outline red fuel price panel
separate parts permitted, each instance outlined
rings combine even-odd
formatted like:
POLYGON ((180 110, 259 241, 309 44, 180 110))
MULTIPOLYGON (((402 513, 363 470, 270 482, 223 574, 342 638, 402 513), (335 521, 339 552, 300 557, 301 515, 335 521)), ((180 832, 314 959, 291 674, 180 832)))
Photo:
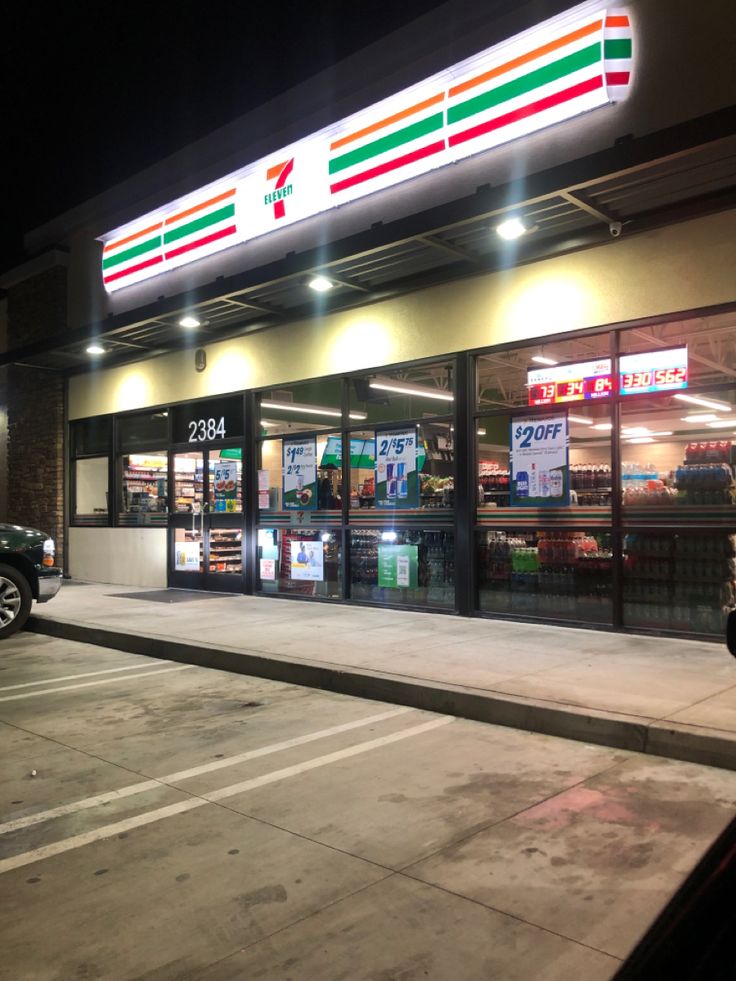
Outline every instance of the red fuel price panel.
POLYGON ((542 369, 532 369, 528 371, 529 405, 547 405, 599 399, 610 396, 612 391, 611 359, 601 359, 597 361, 552 366, 542 369))
POLYGON ((619 391, 621 395, 652 393, 682 389, 688 387, 688 374, 687 347, 645 353, 634 355, 625 355, 620 358, 619 373, 619 391))

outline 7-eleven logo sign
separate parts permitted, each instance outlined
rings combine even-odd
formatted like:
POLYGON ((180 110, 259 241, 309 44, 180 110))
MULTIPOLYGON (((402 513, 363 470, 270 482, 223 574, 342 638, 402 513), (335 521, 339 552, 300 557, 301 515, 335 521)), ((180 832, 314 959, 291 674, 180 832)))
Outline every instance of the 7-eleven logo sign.
POLYGON ((274 189, 264 195, 264 205, 273 205, 275 219, 285 218, 285 198, 291 195, 293 191, 293 185, 287 182, 293 170, 294 164, 294 157, 284 162, 275 165, 267 169, 267 181, 275 181, 274 189))

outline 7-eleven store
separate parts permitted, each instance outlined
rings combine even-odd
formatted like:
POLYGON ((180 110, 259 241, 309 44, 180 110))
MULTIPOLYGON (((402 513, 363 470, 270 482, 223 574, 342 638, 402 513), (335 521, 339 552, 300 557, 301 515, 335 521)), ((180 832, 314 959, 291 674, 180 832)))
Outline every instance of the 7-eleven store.
MULTIPOLYGON (((569 10, 549 3, 550 20, 536 24, 527 6, 495 25, 483 21, 481 5, 469 4, 453 26, 453 62, 449 68, 443 7, 334 69, 335 99, 326 106, 324 79, 315 79, 181 155, 91 203, 84 215, 65 215, 71 326, 64 340, 23 350, 23 363, 62 368, 66 381, 67 566, 73 577, 132 585, 227 590, 324 602, 353 602, 614 628, 717 636, 736 597, 734 478, 736 348, 733 95, 722 88, 728 30, 693 29, 691 6, 633 0, 623 9, 592 1, 569 10), (267 118, 280 118, 284 130, 249 140, 267 118), (208 160, 194 177, 182 161, 208 160)), ((33 233, 34 241, 61 239, 56 225, 33 233)))

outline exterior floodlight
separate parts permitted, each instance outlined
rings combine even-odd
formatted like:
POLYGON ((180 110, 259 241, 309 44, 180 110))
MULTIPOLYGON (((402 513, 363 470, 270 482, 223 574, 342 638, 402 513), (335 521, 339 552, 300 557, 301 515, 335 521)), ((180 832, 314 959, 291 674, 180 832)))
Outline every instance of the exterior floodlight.
POLYGON ((315 276, 308 282, 308 286, 313 290, 317 292, 326 292, 333 288, 333 284, 327 277, 320 275, 315 276))
POLYGON ((195 317, 190 315, 187 315, 180 319, 179 324, 182 328, 191 329, 195 329, 201 326, 201 322, 195 317))
POLYGON ((105 353, 105 348, 98 344, 90 344, 86 349, 86 353, 93 355, 101 355, 105 353))

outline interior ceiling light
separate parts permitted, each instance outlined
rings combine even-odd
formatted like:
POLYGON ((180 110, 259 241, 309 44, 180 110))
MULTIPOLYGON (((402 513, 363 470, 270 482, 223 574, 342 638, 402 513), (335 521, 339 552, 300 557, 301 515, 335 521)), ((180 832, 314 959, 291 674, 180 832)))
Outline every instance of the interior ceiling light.
POLYGON ((673 431, 656 431, 649 434, 654 437, 660 437, 671 436, 673 435, 673 431))
POLYGON ((326 277, 322 275, 316 275, 309 280, 308 287, 317 292, 326 292, 333 288, 334 284, 326 277))
POLYGON ((535 355, 531 357, 532 361, 542 364, 552 366, 556 365, 559 363, 553 359, 543 355, 535 355))
POLYGON ((179 326, 183 328, 190 329, 195 329, 201 327, 201 321, 194 316, 190 315, 186 315, 179 320, 179 326))
POLYGON ((690 423, 695 423, 712 422, 718 418, 714 413, 697 413, 681 417, 683 421, 690 423))
POLYGON ((106 351, 105 348, 98 344, 93 343, 89 345, 86 349, 86 353, 93 355, 101 355, 107 352, 106 351))
POLYGON ((622 434, 625 436, 640 436, 651 435, 651 432, 647 426, 640 426, 638 427, 626 427, 622 428, 622 434))
POLYGON ((571 414, 568 414, 568 420, 575 423, 584 425, 593 426, 593 420, 588 418, 575 415, 571 414))
POLYGON ((627 439, 627 443, 632 444, 647 444, 657 442, 652 436, 641 436, 627 439))
POLYGON ((477 431, 477 435, 481 436, 485 436, 487 433, 486 429, 482 428, 478 428, 477 431))
POLYGON ((673 398, 683 401, 702 406, 706 408, 718 411, 732 411, 733 407, 729 404, 709 398, 678 393, 673 398))
POLYGON ((732 418, 728 419, 720 419, 707 423, 708 427, 716 429, 721 428, 727 428, 736 425, 736 418, 732 418))
POLYGON ((599 430, 609 431, 613 428, 611 423, 600 423, 594 425, 592 429, 599 430))
POLYGON ((375 378, 369 382, 369 387, 373 389, 382 390, 450 402, 454 401, 454 395, 448 391, 424 386, 402 381, 395 382, 389 379, 375 378))
POLYGON ((529 230, 520 217, 512 217, 503 221, 496 227, 496 231, 499 236, 505 240, 514 240, 520 238, 529 230))
MULTIPOLYGON (((342 414, 340 410, 326 407, 322 407, 297 403, 285 403, 266 401, 261 401, 261 408, 275 409, 285 411, 290 411, 303 414, 327 416, 340 419, 342 414)), ((367 419, 367 413, 353 411, 349 413, 349 419, 363 420, 367 419)))

